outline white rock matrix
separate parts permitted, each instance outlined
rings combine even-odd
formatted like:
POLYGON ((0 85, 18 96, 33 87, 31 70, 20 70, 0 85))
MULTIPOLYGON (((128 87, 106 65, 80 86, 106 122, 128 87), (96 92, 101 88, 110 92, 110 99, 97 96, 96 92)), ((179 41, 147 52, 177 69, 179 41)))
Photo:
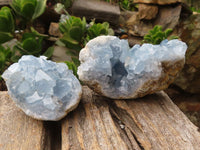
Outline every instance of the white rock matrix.
POLYGON ((19 108, 20 108, 28 115, 34 118, 41 120, 49 120, 54 121, 59 120, 64 117, 67 113, 75 108, 78 104, 80 100, 82 89, 80 84, 77 78, 73 75, 72 71, 68 69, 67 65, 63 63, 56 63, 46 59, 46 57, 42 56, 39 58, 30 55, 26 55, 21 58, 18 63, 15 63, 8 68, 3 74, 2 76, 6 82, 9 94, 19 108))
POLYGON ((185 61, 185 53, 187 49, 187 45, 183 42, 176 39, 171 41, 166 40, 162 41, 160 45, 144 44, 142 46, 136 45, 130 49, 127 40, 121 40, 114 36, 100 36, 88 42, 85 47, 81 51, 79 57, 81 64, 78 68, 78 74, 81 81, 82 81, 90 87, 95 91, 100 94, 113 99, 129 99, 141 97, 155 92, 166 88, 173 82, 179 71, 183 68, 185 61))

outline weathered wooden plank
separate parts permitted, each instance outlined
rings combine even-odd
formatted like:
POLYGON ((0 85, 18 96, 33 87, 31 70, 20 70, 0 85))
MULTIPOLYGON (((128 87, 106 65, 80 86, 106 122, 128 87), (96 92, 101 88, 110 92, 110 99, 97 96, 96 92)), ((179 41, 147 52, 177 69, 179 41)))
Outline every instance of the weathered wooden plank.
POLYGON ((44 138, 45 132, 42 121, 38 121, 27 116, 20 110, 16 107, 14 103, 10 98, 7 93, 8 92, 0 92, 0 150, 40 150, 44 149, 44 138))
POLYGON ((154 150, 177 149, 181 150, 182 149, 199 150, 200 144, 200 134, 197 130, 197 127, 192 124, 189 120, 179 109, 164 92, 159 92, 155 94, 147 96, 143 98, 135 100, 110 100, 97 95, 91 91, 88 87, 83 87, 83 96, 80 104, 78 108, 67 116, 66 118, 62 120, 62 150, 75 150, 79 149, 88 150, 92 149, 99 150, 108 150, 112 149, 123 150, 134 149, 138 150, 143 149, 147 150, 151 149, 154 150))

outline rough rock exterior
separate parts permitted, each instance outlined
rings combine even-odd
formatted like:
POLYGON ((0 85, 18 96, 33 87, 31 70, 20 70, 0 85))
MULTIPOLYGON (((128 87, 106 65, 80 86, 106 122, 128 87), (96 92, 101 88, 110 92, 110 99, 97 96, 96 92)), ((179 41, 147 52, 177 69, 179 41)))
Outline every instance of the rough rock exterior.
POLYGON ((50 35, 57 37, 61 37, 62 34, 61 33, 59 29, 59 24, 54 22, 51 22, 49 29, 49 31, 48 31, 50 35))
POLYGON ((87 43, 86 47, 81 50, 79 57, 81 64, 78 69, 78 73, 80 80, 81 80, 97 92, 107 97, 115 99, 128 99, 140 97, 150 94, 163 89, 167 88, 169 84, 173 82, 174 79, 178 73, 182 68, 184 64, 185 58, 185 53, 187 48, 186 44, 178 40, 170 40, 172 41, 165 40, 159 45, 143 44, 142 46, 136 45, 130 49, 127 40, 121 40, 114 36, 101 36, 94 39, 87 43))
POLYGON ((139 9, 138 7, 139 11, 139 15, 140 19, 144 19, 149 20, 154 19, 158 13, 158 6, 154 5, 139 4, 139 9))
POLYGON ((167 5, 171 4, 178 3, 182 2, 183 3, 187 1, 185 0, 134 0, 134 3, 143 3, 152 4, 167 5))
POLYGON ((180 24, 180 28, 178 28, 178 33, 177 33, 183 41, 187 43, 188 47, 188 49, 186 53, 186 63, 183 69, 175 81, 175 84, 185 91, 192 93, 200 93, 200 14, 196 14, 198 15, 193 15, 189 18, 180 24))
POLYGON ((94 19, 102 21, 106 21, 114 25, 117 25, 119 20, 120 13, 120 9, 119 6, 115 5, 112 5, 108 3, 103 1, 83 0, 75 0, 72 6, 72 11, 73 15, 81 17, 85 17, 88 19, 86 20, 93 19, 94 19))
POLYGON ((19 108, 20 108, 28 115, 34 118, 41 120, 58 120, 64 117, 68 112, 72 110, 78 105, 82 91, 81 85, 78 80, 68 68, 65 63, 56 63, 48 60, 43 56, 39 58, 29 55, 22 57, 19 62, 12 65, 4 72, 2 76, 5 80, 7 85, 9 94, 19 108))
MULTIPOLYGON (((170 28, 173 29, 178 25, 181 13, 182 7, 183 6, 179 5, 174 7, 172 6, 160 7, 156 18, 152 20, 149 21, 145 21, 141 20, 140 15, 142 13, 135 13, 127 20, 126 25, 128 29, 128 33, 131 35, 136 36, 142 36, 146 35, 149 31, 150 30, 156 25, 161 25, 163 28, 164 29, 170 28)), ((148 15, 146 14, 142 14, 146 16, 148 15)))

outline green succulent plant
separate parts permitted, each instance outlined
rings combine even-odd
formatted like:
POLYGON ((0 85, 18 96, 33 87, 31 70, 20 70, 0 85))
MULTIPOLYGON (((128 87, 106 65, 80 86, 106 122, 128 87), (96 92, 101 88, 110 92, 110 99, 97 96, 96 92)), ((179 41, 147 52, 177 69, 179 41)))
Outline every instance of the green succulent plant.
POLYGON ((72 62, 75 66, 79 66, 80 64, 78 57, 80 51, 85 45, 88 41, 98 36, 103 35, 114 35, 114 31, 110 28, 109 27, 109 23, 105 22, 101 24, 101 23, 96 24, 95 21, 96 20, 91 21, 88 28, 87 27, 85 18, 82 19, 82 21, 79 17, 69 16, 68 14, 68 19, 66 19, 66 22, 63 22, 59 23, 59 28, 63 36, 60 40, 64 45, 68 48, 66 52, 70 57, 71 55, 72 62))
POLYGON ((8 66, 13 62, 13 58, 15 57, 15 53, 12 51, 11 50, 8 46, 8 48, 6 48, 1 45, 0 46, 0 81, 1 79, 1 75, 8 66))
POLYGON ((86 21, 84 17, 82 20, 79 17, 69 16, 69 19, 66 19, 66 22, 63 22, 59 23, 59 28, 61 32, 62 34, 63 32, 63 37, 60 39, 68 48, 73 49, 80 50, 82 45, 83 38, 86 32, 86 21))
POLYGON ((131 4, 133 4, 133 0, 120 0, 119 3, 119 4, 122 9, 129 10, 134 10, 134 6, 133 8, 131 4))
POLYGON ((72 70, 74 75, 78 78, 77 69, 77 67, 74 62, 66 61, 65 62, 70 70, 72 70))
POLYGON ((36 35, 35 33, 24 33, 22 38, 21 42, 18 42, 18 44, 14 46, 14 49, 15 51, 19 51, 21 55, 33 55, 39 57, 37 56, 43 55, 49 58, 52 56, 54 50, 53 47, 48 48, 43 54, 42 47, 42 45, 44 37, 36 35))
POLYGON ((196 9, 195 7, 190 7, 190 9, 193 13, 194 12, 200 13, 200 9, 196 9))
POLYGON ((14 62, 17 62, 22 55, 32 55, 37 56, 44 55, 49 58, 52 56, 54 49, 53 47, 49 47, 45 52, 43 48, 44 38, 47 38, 48 36, 38 33, 32 26, 33 21, 43 13, 46 7, 46 1, 48 0, 12 0, 11 7, 13 8, 15 16, 12 11, 9 7, 2 7, 0 10, 0 74, 2 74, 7 67, 14 62), (20 18, 19 20, 26 23, 26 29, 21 29, 21 26, 16 26, 16 29, 18 29, 19 33, 15 32, 16 13, 17 14, 18 14, 20 18), (5 42, 6 42, 14 38, 14 36, 18 40, 16 44, 11 48, 6 48, 1 45, 2 44, 6 45, 5 42))
POLYGON ((110 3, 115 3, 119 4, 119 5, 122 10, 126 10, 133 11, 136 9, 137 9, 137 5, 132 3, 134 2, 133 1, 135 0, 103 0, 110 3))
POLYGON ((88 41, 98 36, 102 35, 106 35, 110 34, 108 35, 113 35, 114 33, 114 32, 110 27, 109 29, 109 24, 108 22, 100 23, 95 24, 95 21, 92 26, 88 28, 87 32, 88 40, 88 41))
POLYGON ((14 32, 15 26, 13 16, 11 12, 10 8, 6 7, 2 7, 0 11, 0 44, 1 44, 8 41, 12 39, 13 37, 12 33, 14 32))
POLYGON ((13 0, 11 6, 17 14, 21 16, 28 21, 30 21, 35 19, 39 17, 45 10, 46 6, 46 1, 48 0, 13 0))
POLYGON ((170 36, 169 38, 169 36, 172 32, 174 30, 170 29, 166 29, 164 32, 162 26, 157 25, 151 30, 150 30, 148 34, 144 36, 143 44, 144 43, 148 43, 155 44, 153 45, 159 44, 164 40, 168 38, 171 40, 172 39, 176 39, 179 37, 175 36, 170 36))

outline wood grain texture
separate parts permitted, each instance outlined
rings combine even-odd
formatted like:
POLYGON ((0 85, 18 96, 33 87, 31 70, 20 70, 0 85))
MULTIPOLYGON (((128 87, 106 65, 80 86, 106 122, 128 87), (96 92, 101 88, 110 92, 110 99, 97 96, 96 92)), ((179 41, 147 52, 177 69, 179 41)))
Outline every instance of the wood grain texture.
POLYGON ((164 92, 159 92, 155 94, 147 96, 143 98, 135 100, 111 100, 97 95, 91 91, 88 87, 83 87, 83 94, 81 102, 76 110, 70 113, 67 117, 62 120, 62 150, 128 150, 164 150, 168 149, 179 150, 199 150, 200 146, 200 134, 197 130, 197 127, 192 124, 189 120, 170 99, 164 92))
POLYGON ((20 110, 16 107, 14 103, 10 98, 7 93, 8 92, 0 92, 0 150, 40 150, 44 149, 44 132, 45 132, 42 121, 38 121, 27 116, 20 110))

